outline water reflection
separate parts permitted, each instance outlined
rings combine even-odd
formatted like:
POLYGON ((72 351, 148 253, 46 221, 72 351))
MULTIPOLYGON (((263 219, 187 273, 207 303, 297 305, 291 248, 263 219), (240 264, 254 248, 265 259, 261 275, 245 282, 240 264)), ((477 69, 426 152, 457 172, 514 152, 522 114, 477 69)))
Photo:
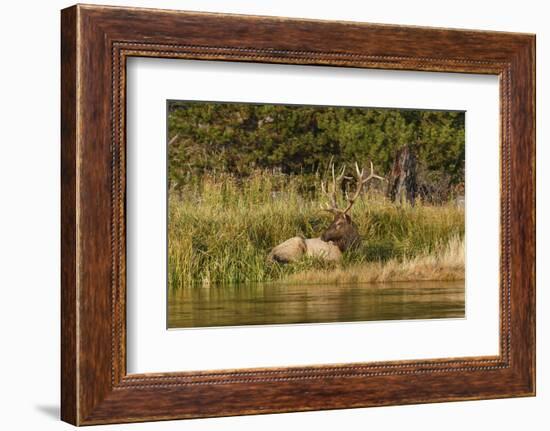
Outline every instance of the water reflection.
POLYGON ((411 282, 362 284, 334 286, 330 285, 287 285, 268 283, 205 288, 193 287, 168 291, 168 328, 250 325, 362 321, 441 318, 456 318, 465 317, 465 294, 464 281, 444 282, 424 282, 411 282))

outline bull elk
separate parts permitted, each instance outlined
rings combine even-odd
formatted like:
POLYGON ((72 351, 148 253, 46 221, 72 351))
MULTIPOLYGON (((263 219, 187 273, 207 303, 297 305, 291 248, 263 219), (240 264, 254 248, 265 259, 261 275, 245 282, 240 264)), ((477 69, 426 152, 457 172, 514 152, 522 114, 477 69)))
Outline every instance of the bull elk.
POLYGON ((342 181, 350 177, 345 177, 345 164, 336 176, 334 164, 329 164, 332 175, 332 181, 330 185, 326 180, 321 181, 321 192, 329 199, 321 209, 331 213, 334 217, 332 222, 319 238, 305 238, 298 236, 289 239, 274 247, 269 254, 268 260, 282 263, 296 262, 305 256, 318 258, 331 262, 339 262, 342 257, 342 253, 359 243, 361 239, 357 227, 351 218, 350 211, 367 183, 373 179, 386 180, 382 177, 374 174, 374 169, 371 161, 369 175, 355 163, 356 188, 351 197, 346 193, 347 204, 344 210, 338 207, 337 193, 341 188, 342 181))

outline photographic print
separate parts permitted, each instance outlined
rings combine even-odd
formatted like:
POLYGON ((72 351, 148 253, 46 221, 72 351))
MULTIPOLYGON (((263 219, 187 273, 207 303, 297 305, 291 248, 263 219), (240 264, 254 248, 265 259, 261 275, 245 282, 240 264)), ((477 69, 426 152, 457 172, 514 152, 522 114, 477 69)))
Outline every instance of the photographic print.
POLYGON ((168 232, 167 297, 168 328, 175 328, 453 318, 465 318, 465 112, 384 108, 183 101, 167 101, 168 232))
POLYGON ((534 34, 259 16, 84 5, 75 5, 61 11, 61 272, 61 417, 73 425, 91 425, 534 396, 536 387, 536 264, 535 86, 536 38, 534 34))

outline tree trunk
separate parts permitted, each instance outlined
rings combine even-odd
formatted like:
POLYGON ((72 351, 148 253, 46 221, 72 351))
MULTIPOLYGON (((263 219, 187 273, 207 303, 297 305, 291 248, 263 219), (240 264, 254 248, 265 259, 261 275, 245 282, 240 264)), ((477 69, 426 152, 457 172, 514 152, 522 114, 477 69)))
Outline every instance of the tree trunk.
POLYGON ((410 146, 405 146, 398 151, 394 160, 388 183, 387 195, 393 202, 401 204, 409 203, 414 206, 417 189, 416 170, 416 155, 410 146))

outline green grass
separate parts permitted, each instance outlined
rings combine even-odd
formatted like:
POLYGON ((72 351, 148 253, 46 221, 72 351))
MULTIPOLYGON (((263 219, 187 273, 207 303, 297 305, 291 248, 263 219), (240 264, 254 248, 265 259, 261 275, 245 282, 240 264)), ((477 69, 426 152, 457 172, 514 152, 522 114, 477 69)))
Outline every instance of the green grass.
MULTIPOLYGON (((319 209, 324 199, 312 190, 305 190, 300 177, 258 172, 241 182, 229 175, 208 175, 179 186, 177 191, 171 190, 169 196, 169 251, 168 255, 169 283, 170 287, 289 280, 296 274, 309 273, 313 270, 331 270, 330 264, 316 260, 305 260, 291 265, 267 264, 266 257, 272 247, 293 236, 318 237, 332 220, 331 215, 319 209)), ((354 205, 351 214, 363 239, 361 247, 344 253, 344 259, 337 269, 341 271, 347 268, 356 270, 357 266, 388 262, 395 266, 396 261, 410 262, 416 257, 439 253, 448 242, 464 237, 464 210, 451 204, 436 206, 418 204, 413 207, 394 205, 378 194, 367 194, 354 205)))

